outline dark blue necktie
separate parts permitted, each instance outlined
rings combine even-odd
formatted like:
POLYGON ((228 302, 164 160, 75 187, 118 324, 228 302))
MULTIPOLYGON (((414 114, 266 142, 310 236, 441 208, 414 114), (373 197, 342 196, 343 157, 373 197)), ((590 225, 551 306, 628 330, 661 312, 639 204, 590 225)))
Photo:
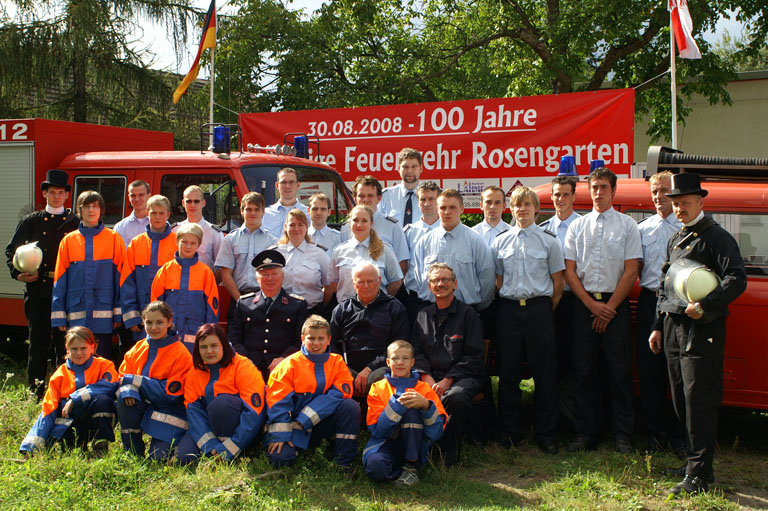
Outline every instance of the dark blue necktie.
POLYGON ((405 204, 405 210, 404 215, 403 226, 407 225, 412 223, 412 213, 413 205, 412 200, 413 192, 408 190, 407 195, 407 200, 405 204))

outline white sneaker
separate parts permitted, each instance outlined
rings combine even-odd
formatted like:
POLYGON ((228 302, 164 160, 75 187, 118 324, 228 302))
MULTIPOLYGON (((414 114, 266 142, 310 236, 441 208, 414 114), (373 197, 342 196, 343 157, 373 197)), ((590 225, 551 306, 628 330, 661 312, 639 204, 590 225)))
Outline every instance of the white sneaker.
POLYGON ((417 483, 419 480, 418 469, 411 467, 403 467, 400 476, 393 482, 398 486, 402 486, 409 487, 417 483))

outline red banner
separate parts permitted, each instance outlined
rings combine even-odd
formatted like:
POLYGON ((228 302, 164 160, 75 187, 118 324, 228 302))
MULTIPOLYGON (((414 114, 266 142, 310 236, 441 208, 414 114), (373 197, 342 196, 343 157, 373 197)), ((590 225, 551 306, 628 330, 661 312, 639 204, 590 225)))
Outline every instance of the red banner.
POLYGON ((320 156, 311 153, 312 158, 324 161, 337 170, 345 181, 352 182, 358 174, 370 173, 388 186, 398 181, 397 154, 404 146, 422 151, 424 169, 422 179, 436 180, 444 187, 458 188, 469 200, 468 208, 476 207, 472 198, 479 198, 480 189, 490 184, 499 185, 506 190, 520 183, 532 186, 548 181, 558 172, 560 156, 574 155, 579 174, 586 174, 591 160, 600 159, 618 175, 628 175, 634 152, 634 90, 623 89, 555 95, 317 110, 241 114, 240 119, 245 144, 271 145, 282 143, 284 133, 301 132, 320 137, 320 156))

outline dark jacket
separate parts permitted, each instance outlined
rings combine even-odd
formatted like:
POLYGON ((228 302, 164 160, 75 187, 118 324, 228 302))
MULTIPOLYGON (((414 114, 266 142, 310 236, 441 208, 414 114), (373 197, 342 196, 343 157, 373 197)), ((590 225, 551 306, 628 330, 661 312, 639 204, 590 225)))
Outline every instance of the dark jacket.
POLYGON ((662 279, 657 302, 657 313, 654 330, 664 330, 662 325, 664 313, 684 315, 685 307, 670 298, 675 292, 665 275, 670 265, 680 258, 687 258, 700 263, 716 273, 721 280, 720 285, 699 302, 706 314, 698 321, 708 323, 728 315, 728 304, 734 300, 746 289, 747 281, 746 272, 737 242, 730 233, 725 230, 710 217, 705 217, 692 227, 683 227, 670 238, 667 248, 667 261, 662 268, 662 279))
POLYGON ((306 302, 301 298, 289 294, 282 289, 269 308, 261 292, 249 293, 241 296, 236 305, 233 319, 228 326, 228 338, 236 352, 249 358, 263 372, 275 358, 285 357, 299 350, 301 343, 301 328, 307 316, 306 302))
POLYGON ((455 298, 447 308, 438 310, 436 304, 431 304, 419 311, 413 328, 412 341, 416 356, 415 370, 429 374, 437 381, 450 377, 456 381, 463 378, 481 378, 483 374, 483 362, 484 348, 482 339, 483 333, 482 323, 474 308, 455 298))
POLYGON ((367 307, 362 305, 356 296, 345 300, 333 310, 331 322, 332 350, 345 356, 348 367, 358 372, 367 367, 374 370, 386 364, 386 347, 395 340, 409 340, 410 330, 406 309, 398 300, 380 290, 378 296, 367 307))
POLYGON ((68 208, 62 215, 54 215, 43 210, 32 213, 22 218, 19 222, 12 238, 6 247, 6 257, 11 276, 15 281, 20 272, 13 267, 13 259, 16 249, 23 245, 37 241, 39 247, 43 253, 43 257, 37 281, 26 284, 26 292, 31 295, 50 299, 52 295, 55 268, 59 244, 66 234, 78 228, 80 220, 68 208))

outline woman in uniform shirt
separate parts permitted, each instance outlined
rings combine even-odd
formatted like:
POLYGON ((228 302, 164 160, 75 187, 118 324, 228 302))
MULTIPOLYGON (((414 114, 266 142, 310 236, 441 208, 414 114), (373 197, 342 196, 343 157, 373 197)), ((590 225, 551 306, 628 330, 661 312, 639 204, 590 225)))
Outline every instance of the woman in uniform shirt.
POLYGON ((394 297, 402 284, 403 275, 396 257, 391 247, 381 241, 373 227, 373 211, 370 207, 363 205, 357 205, 352 209, 349 219, 352 235, 348 240, 334 248, 331 260, 331 278, 336 284, 336 295, 339 303, 356 295, 352 282, 352 268, 361 261, 369 261, 377 267, 381 276, 381 288, 394 297))
POLYGON ((308 220, 306 214, 297 208, 288 212, 282 235, 275 247, 286 259, 283 287, 287 292, 304 298, 307 303, 308 314, 320 314, 328 303, 333 293, 330 276, 330 259, 324 250, 317 246, 310 238, 308 234, 308 220))

